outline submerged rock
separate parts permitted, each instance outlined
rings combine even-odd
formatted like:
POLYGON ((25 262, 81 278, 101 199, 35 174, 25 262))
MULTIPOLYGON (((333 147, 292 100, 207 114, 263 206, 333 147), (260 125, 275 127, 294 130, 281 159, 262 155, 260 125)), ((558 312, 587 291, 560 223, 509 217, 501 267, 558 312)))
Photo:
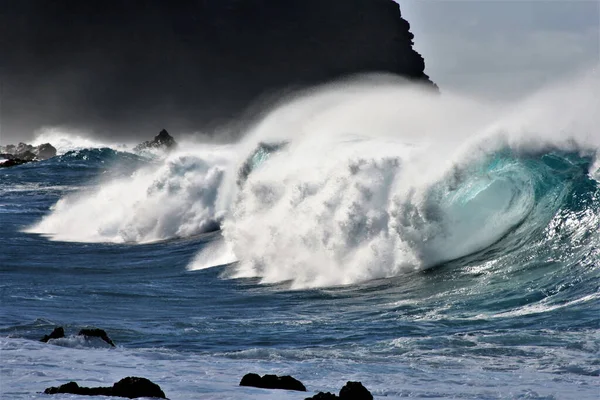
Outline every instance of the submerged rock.
POLYGON ((100 338, 112 346, 115 347, 114 343, 107 334, 104 330, 96 328, 93 328, 89 329, 81 329, 78 334, 78 335, 82 336, 91 337, 96 337, 100 338))
POLYGON ((57 327, 49 334, 51 335, 44 335, 44 337, 39 341, 46 343, 51 339, 55 339, 64 338, 65 336, 64 328, 62 327, 57 327))
POLYGON ((265 375, 261 378, 258 374, 250 373, 244 376, 238 386, 247 386, 268 389, 279 389, 301 391, 306 391, 306 387, 298 380, 290 376, 265 375))
POLYGON ((80 387, 76 382, 72 382, 56 387, 52 387, 45 389, 44 394, 62 394, 60 393, 93 396, 106 396, 132 398, 146 397, 157 398, 166 398, 165 394, 160 387, 160 386, 145 378, 137 377, 127 377, 115 383, 112 387, 95 387, 91 388, 85 387, 80 387))
POLYGON ((140 151, 146 149, 161 149, 159 148, 167 149, 171 149, 175 147, 177 143, 171 135, 163 128, 158 135, 154 137, 153 141, 146 141, 138 145, 133 149, 136 151, 140 151))

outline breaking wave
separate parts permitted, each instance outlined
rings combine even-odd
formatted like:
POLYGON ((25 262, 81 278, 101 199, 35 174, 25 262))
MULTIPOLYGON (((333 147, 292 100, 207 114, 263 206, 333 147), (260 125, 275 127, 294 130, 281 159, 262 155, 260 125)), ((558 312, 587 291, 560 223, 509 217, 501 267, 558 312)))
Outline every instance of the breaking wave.
POLYGON ((390 80, 364 80, 328 86, 300 96, 276 108, 250 130, 240 142, 226 146, 205 145, 189 146, 135 172, 132 176, 101 183, 96 188, 60 199, 47 216, 27 230, 48 235, 54 240, 140 243, 193 235, 221 228, 222 240, 201 250, 188 268, 195 269, 230 263, 230 277, 259 277, 264 282, 290 282, 293 288, 346 284, 395 276, 479 253, 487 261, 543 242, 550 248, 585 234, 586 246, 597 249, 600 208, 596 155, 600 145, 599 89, 597 73, 539 92, 518 104, 494 105, 450 94, 436 95, 390 80))

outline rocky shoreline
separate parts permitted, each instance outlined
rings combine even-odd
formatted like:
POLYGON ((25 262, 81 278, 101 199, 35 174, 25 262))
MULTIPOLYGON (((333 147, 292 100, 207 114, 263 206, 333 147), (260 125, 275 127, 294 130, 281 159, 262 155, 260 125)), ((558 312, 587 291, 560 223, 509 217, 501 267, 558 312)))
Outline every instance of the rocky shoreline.
MULTIPOLYGON (((146 397, 167 399, 166 395, 160 386, 146 378, 129 376, 120 380, 111 387, 84 387, 73 381, 61 385, 57 387, 49 387, 44 390, 43 394, 73 394, 85 396, 100 396, 134 398, 146 397)), ((307 392, 307 388, 302 382, 291 376, 280 376, 267 374, 262 376, 255 373, 247 373, 240 381, 239 386, 252 387, 265 389, 307 392)), ((338 395, 328 392, 320 392, 311 397, 305 398, 305 400, 373 400, 373 396, 361 382, 348 381, 340 390, 338 395)), ((112 347, 116 347, 104 329, 96 328, 82 328, 77 335, 87 338, 100 338, 112 347)), ((39 340, 45 343, 53 343, 50 341, 66 338, 64 327, 57 327, 49 334, 39 340)))

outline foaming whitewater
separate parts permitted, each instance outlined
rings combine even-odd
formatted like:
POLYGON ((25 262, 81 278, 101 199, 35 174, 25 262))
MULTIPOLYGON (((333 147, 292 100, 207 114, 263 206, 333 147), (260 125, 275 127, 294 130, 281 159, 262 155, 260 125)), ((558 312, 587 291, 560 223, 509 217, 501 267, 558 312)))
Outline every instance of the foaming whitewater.
MULTIPOLYGON (((576 183, 592 182, 597 173, 596 151, 600 148, 599 88, 597 72, 545 89, 518 103, 499 105, 448 93, 436 95, 388 78, 349 81, 309 91, 276 107, 237 143, 229 146, 199 145, 176 153, 125 178, 101 183, 97 188, 61 199, 47 216, 28 230, 48 235, 55 240, 140 243, 199 234, 221 225, 223 240, 202 249, 188 268, 199 269, 230 263, 228 277, 259 277, 265 283, 290 282, 292 288, 340 285, 396 276, 408 271, 420 270, 497 247, 500 242, 505 252, 534 243, 527 238, 549 237, 549 228, 565 210, 576 183), (264 154, 253 158, 259 148, 264 154)), ((583 229, 598 232, 598 205, 593 203, 583 229)))
POLYGON ((62 198, 52 208, 51 213, 26 231, 49 235, 52 240, 83 242, 145 243, 178 237, 185 237, 218 229, 221 215, 215 208, 217 192, 229 159, 227 146, 205 146, 195 151, 177 151, 167 155, 157 163, 150 163, 128 176, 101 183, 95 187, 62 198))

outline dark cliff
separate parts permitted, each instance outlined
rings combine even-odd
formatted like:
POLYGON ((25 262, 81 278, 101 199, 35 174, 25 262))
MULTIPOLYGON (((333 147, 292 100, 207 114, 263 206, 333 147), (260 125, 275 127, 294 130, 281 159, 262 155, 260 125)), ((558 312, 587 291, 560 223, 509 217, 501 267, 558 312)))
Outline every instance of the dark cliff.
POLYGON ((34 129, 41 125, 70 125, 111 132, 147 132, 166 125, 175 131, 201 129, 236 118, 247 106, 260 97, 284 89, 329 81, 350 74, 379 71, 396 74, 434 86, 424 73, 424 60, 413 49, 409 23, 402 18, 398 4, 390 0, 185 0, 178 1, 142 0, 132 2, 125 0, 90 1, 70 0, 23 0, 0 5, 0 50, 2 54, 3 104, 2 116, 5 131, 34 129))

